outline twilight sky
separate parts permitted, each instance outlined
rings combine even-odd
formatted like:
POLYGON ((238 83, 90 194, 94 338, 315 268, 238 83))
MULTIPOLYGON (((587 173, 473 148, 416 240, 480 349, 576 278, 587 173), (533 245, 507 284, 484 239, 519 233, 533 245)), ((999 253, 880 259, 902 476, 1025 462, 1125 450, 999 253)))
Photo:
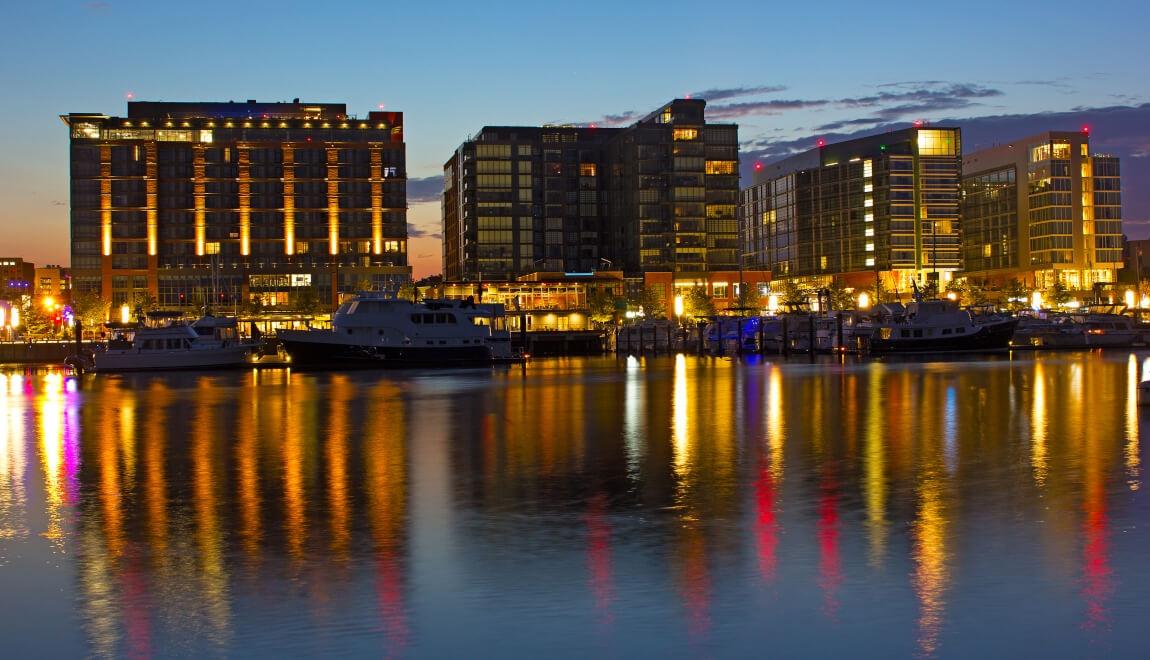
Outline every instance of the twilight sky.
POLYGON ((854 2, 782 3, 750 1, 633 3, 613 2, 548 3, 514 0, 495 2, 227 2, 110 2, 12 2, 1 8, 0 85, 5 99, 0 132, 0 256, 19 256, 41 263, 68 263, 68 172, 66 128, 57 115, 73 111, 124 115, 128 92, 137 100, 200 101, 345 101, 350 112, 363 115, 380 105, 405 113, 409 184, 410 256, 417 276, 441 272, 439 195, 442 164, 463 139, 485 125, 598 122, 602 125, 627 123, 679 95, 708 98, 708 118, 739 122, 744 176, 754 161, 812 147, 816 136, 836 140, 921 120, 962 126, 965 152, 1047 129, 1072 130, 1090 124, 1093 149, 1122 156, 1126 233, 1134 238, 1150 235, 1150 39, 1150 4, 1137 0, 1088 2, 854 2))

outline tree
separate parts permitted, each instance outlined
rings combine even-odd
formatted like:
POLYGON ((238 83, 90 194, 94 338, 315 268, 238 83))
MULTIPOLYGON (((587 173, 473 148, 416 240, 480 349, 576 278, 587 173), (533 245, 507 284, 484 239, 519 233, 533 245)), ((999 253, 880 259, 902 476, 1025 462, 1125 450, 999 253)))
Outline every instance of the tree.
POLYGON ((397 297, 400 299, 412 302, 417 302, 421 294, 415 284, 407 282, 400 286, 397 293, 397 297))
POLYGON ((1059 306, 1063 305, 1071 299, 1071 295, 1061 280, 1056 280, 1053 285, 1048 291, 1047 298, 1052 304, 1059 306))
POLYGON ((613 294, 609 290, 596 288, 589 291, 587 295, 587 299, 588 315, 592 322, 599 324, 603 324, 613 322, 616 317, 616 300, 613 294))
POLYGON ((797 307, 804 306, 809 304, 812 291, 809 287, 803 286, 792 280, 787 280, 783 286, 783 295, 782 303, 788 307, 797 307))
POLYGON ((710 316, 714 316, 716 312, 713 300, 708 293, 705 285, 699 285, 690 288, 685 296, 683 300, 684 316, 695 319, 710 316))
POLYGON ((306 287, 295 289, 289 297, 289 303, 294 310, 302 314, 309 315, 317 315, 325 306, 319 298, 314 288, 306 287))
POLYGON ((660 292, 654 286, 646 286, 635 295, 628 301, 630 305, 641 309, 645 317, 655 319, 666 318, 666 305, 660 292))
POLYGON ((830 303, 831 308, 837 310, 853 309, 856 303, 854 290, 849 290, 837 282, 833 282, 826 289, 829 295, 830 303))
POLYGON ((982 305, 988 302, 987 288, 980 282, 970 278, 966 278, 961 282, 957 283, 950 288, 959 295, 960 300, 962 304, 967 306, 976 305, 982 305))
POLYGON ((758 313, 760 308, 759 297, 755 291, 755 284, 744 282, 739 285, 739 290, 736 297, 734 309, 744 313, 750 311, 758 313))
POLYGON ((50 335, 54 329, 52 314, 41 305, 36 303, 32 298, 27 298, 21 310, 21 324, 24 336, 37 337, 50 335))
POLYGON ((262 295, 256 295, 249 298, 242 307, 242 311, 247 315, 252 316, 258 316, 264 313, 266 306, 262 295))
POLYGON ((1016 311, 1024 307, 1027 296, 1027 291, 1022 282, 1018 278, 1013 278, 1003 285, 1001 292, 1005 299, 1004 303, 1006 308, 1012 311, 1016 311))
POLYGON ((74 317, 80 321, 84 330, 94 332, 109 318, 110 305, 109 301, 105 300, 96 292, 74 290, 72 296, 72 310, 74 317))

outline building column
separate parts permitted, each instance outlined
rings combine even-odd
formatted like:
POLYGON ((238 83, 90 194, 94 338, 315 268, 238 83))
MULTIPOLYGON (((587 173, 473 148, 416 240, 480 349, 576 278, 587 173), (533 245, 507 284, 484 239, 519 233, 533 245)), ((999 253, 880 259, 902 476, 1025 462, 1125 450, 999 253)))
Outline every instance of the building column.
POLYGON ((283 153, 283 209, 284 254, 290 256, 295 254, 295 235, 294 162, 294 149, 292 145, 285 144, 282 149, 283 153))
POLYGON ((155 141, 146 144, 146 226, 147 248, 147 284, 149 294, 159 300, 158 284, 158 170, 158 147, 155 141))
POLYGON ((329 255, 334 255, 338 257, 340 236, 339 227, 339 185, 338 148, 330 146, 326 148, 327 166, 327 183, 329 255))
POLYGON ((250 256, 250 206, 251 188, 250 165, 250 145, 237 145, 239 190, 239 229, 240 251, 241 256, 250 256))

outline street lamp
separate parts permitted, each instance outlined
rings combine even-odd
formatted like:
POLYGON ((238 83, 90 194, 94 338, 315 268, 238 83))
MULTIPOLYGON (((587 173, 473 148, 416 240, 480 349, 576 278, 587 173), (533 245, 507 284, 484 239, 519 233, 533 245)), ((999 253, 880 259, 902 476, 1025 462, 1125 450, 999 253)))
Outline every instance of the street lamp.
POLYGON ((1135 293, 1132 289, 1128 289, 1125 293, 1125 304, 1128 309, 1133 309, 1135 306, 1135 293))
POLYGON ((868 293, 864 291, 859 294, 858 299, 858 310, 867 310, 870 306, 870 297, 868 293))
POLYGON ((1036 311, 1040 311, 1042 309, 1043 301, 1041 292, 1037 291, 1034 291, 1031 296, 1031 306, 1032 310, 1036 311))
POLYGON ((674 313, 676 317, 677 322, 681 323, 681 318, 684 313, 684 303, 683 296, 677 293, 674 297, 674 313))

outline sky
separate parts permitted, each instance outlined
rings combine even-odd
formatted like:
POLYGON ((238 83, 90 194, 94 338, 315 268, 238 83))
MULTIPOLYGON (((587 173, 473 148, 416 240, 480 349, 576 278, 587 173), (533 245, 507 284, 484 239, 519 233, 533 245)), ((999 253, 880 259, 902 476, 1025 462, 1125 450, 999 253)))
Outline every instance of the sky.
POLYGON ((1122 156, 1126 233, 1138 238, 1150 235, 1150 44, 1150 3, 1130 1, 1061 2, 856 2, 780 3, 755 1, 630 3, 589 0, 581 2, 287 2, 0 2, 0 86, 4 99, 0 125, 0 256, 20 256, 38 263, 68 263, 68 132, 58 116, 72 111, 125 115, 127 94, 141 101, 220 101, 233 100, 342 102, 361 117, 379 106, 404 113, 409 185, 409 254, 417 277, 441 272, 439 191, 443 164, 462 141, 486 125, 538 125, 545 123, 625 124, 682 95, 708 99, 708 120, 739 123, 745 185, 753 163, 811 147, 819 137, 832 141, 907 125, 916 119, 962 126, 965 152, 1033 133, 1091 126, 1093 149, 1122 156))

